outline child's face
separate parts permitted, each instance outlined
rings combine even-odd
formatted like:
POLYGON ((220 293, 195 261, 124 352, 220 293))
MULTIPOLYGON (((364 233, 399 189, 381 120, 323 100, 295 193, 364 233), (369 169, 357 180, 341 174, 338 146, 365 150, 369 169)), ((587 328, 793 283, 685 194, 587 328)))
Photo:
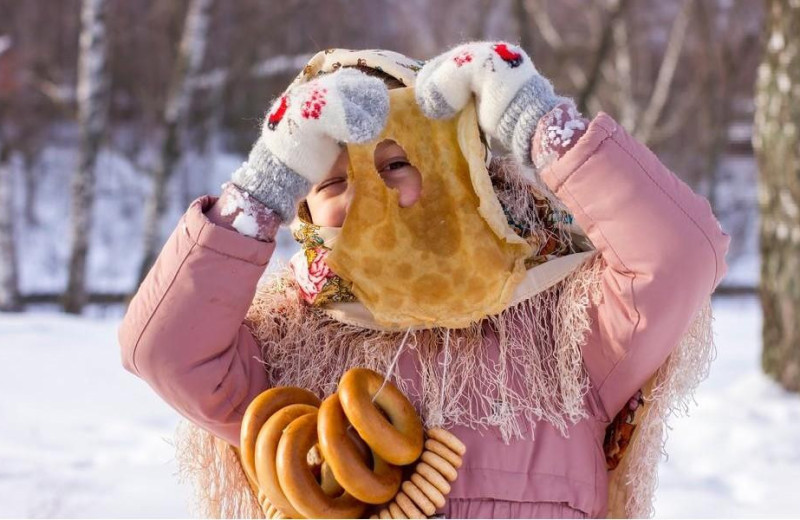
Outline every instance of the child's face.
MULTIPOLYGON (((347 152, 345 148, 328 174, 321 182, 313 186, 306 199, 311 216, 314 224, 327 227, 338 227, 342 226, 353 196, 353 189, 347 183, 347 172, 349 161, 347 152)), ((388 187, 399 191, 399 206, 406 207, 413 205, 419 198, 421 191, 421 176, 417 168, 410 164, 403 148, 391 140, 383 140, 375 149, 374 161, 375 167, 388 187)))

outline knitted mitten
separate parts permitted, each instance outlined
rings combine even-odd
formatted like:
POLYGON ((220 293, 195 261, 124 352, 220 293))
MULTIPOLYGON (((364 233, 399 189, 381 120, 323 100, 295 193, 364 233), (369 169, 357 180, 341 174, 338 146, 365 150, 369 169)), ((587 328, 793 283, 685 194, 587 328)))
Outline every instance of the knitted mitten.
POLYGON ((572 101, 556 96, 550 82, 539 74, 531 60, 523 50, 516 46, 501 42, 475 42, 458 46, 440 55, 426 63, 419 73, 416 83, 416 100, 423 111, 429 117, 439 119, 452 117, 466 105, 472 95, 476 96, 479 125, 486 134, 499 140, 523 164, 531 166, 531 141, 540 118, 560 103, 572 101))
POLYGON ((283 222, 289 222, 295 215, 297 202, 307 195, 312 185, 325 178, 341 151, 340 142, 366 142, 375 138, 383 128, 388 114, 389 101, 387 88, 381 80, 352 69, 343 69, 289 89, 275 102, 268 115, 259 138, 251 151, 247 160, 232 175, 232 182, 279 215, 283 222))

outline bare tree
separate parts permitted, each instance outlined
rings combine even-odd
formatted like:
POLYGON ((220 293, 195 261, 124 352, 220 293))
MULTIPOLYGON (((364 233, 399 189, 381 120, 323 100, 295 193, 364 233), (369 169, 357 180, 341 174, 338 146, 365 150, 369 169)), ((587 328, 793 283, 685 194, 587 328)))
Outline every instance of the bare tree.
POLYGON ((672 83, 678 63, 686 38, 686 33, 691 19, 693 0, 684 0, 680 10, 673 23, 669 38, 650 99, 642 114, 641 118, 635 129, 634 135, 642 141, 647 143, 657 125, 668 99, 672 83))
MULTIPOLYGON (((535 46, 536 36, 533 30, 534 25, 544 44, 542 51, 548 51, 555 56, 555 61, 565 73, 575 90, 577 107, 583 112, 600 110, 602 105, 597 98, 597 93, 603 72, 614 48, 614 29, 624 16, 630 5, 629 0, 614 0, 591 14, 590 32, 597 32, 597 41, 583 34, 576 42, 571 41, 576 35, 569 31, 560 31, 551 17, 548 3, 544 0, 515 0, 515 14, 519 19, 520 40, 525 42, 532 50, 535 46)), ((537 62, 549 53, 536 51, 532 59, 537 62)), ((564 5, 559 6, 563 11, 564 5)))
POLYGON ((10 148, 0 141, 0 311, 15 311, 20 309, 20 301, 18 289, 18 279, 16 245, 14 231, 13 196, 12 198, 13 186, 12 167, 10 163, 10 148))
POLYGON ((585 82, 580 90, 577 101, 578 109, 583 112, 587 111, 589 100, 596 90, 602 68, 613 47, 613 31, 615 23, 625 12, 629 4, 629 0, 617 0, 612 7, 608 15, 602 31, 599 43, 593 57, 592 64, 585 82))
POLYGON ((86 280, 86 267, 92 223, 92 212, 94 204, 95 171, 98 153, 107 125, 109 82, 106 60, 107 39, 105 24, 106 0, 84 0, 82 10, 82 25, 80 39, 78 86, 78 105, 81 139, 79 164, 72 181, 71 248, 67 287, 64 297, 64 310, 69 313, 80 313, 87 301, 86 280))
POLYGON ((790 0, 766 0, 766 50, 758 73, 754 141, 760 172, 759 201, 761 213, 760 235, 762 260, 760 292, 763 310, 763 341, 762 364, 764 371, 786 388, 796 392, 800 391, 800 132, 800 89, 800 5, 790 0))
POLYGON ((153 187, 147 203, 145 214, 143 249, 143 258, 139 272, 139 282, 143 280, 156 258, 161 241, 160 228, 161 219, 166 210, 167 200, 167 186, 182 155, 181 136, 191 104, 193 91, 192 84, 201 67, 205 52, 212 0, 192 0, 187 12, 178 56, 174 67, 165 108, 163 121, 165 134, 162 142, 159 161, 153 174, 153 187))
MULTIPOLYGON (((11 147, 7 144, 8 135, 11 131, 6 120, 9 110, 8 91, 14 89, 7 78, 1 78, 5 80, 0 85, 0 311, 11 311, 19 309, 19 302, 16 245, 14 230, 13 178, 11 168, 11 147)), ((5 72, 5 76, 10 76, 2 63, 7 57, 13 41, 9 35, 1 34, 0 39, 0 73, 5 72)))

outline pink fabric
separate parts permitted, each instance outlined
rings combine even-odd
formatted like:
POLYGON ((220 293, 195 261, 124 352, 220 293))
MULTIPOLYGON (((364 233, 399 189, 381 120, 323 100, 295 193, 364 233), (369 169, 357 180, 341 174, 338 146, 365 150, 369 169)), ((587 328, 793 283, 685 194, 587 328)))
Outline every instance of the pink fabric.
POLYGON ((525 502, 514 502, 486 499, 471 499, 467 500, 449 498, 446 507, 440 512, 447 518, 573 518, 577 519, 588 517, 585 513, 575 509, 562 502, 541 502, 537 503, 525 502))
MULTIPOLYGON (((537 425, 535 438, 504 444, 494 432, 454 428, 469 450, 444 512, 454 517, 606 516, 607 478, 602 443, 608 421, 659 367, 726 271, 725 256, 730 239, 720 228, 707 202, 665 168, 647 148, 636 142, 610 116, 599 114, 573 148, 541 172, 542 178, 566 205, 608 263, 602 284, 603 302, 590 310, 594 326, 582 353, 592 388, 585 401, 590 417, 572 426, 564 438, 547 423, 537 425)), ((242 413, 251 399, 269 386, 257 344, 242 322, 275 244, 252 239, 212 223, 205 214, 215 199, 205 196, 192 203, 133 300, 119 332, 124 367, 148 382, 164 399, 186 417, 237 446, 242 413)), ((401 377, 417 380, 412 356, 403 355, 399 363, 401 377)), ((490 333, 486 338, 488 351, 496 350, 497 341, 490 333)))

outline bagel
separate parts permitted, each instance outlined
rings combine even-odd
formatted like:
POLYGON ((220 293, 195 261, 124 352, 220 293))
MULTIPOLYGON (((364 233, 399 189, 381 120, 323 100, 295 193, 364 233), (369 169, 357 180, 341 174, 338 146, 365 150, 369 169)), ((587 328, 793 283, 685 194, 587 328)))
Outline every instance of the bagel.
POLYGON ((446 478, 433 467, 424 462, 417 463, 416 472, 433 485, 444 495, 450 494, 451 489, 450 484, 446 478))
POLYGON ((318 442, 317 427, 317 414, 308 414, 295 419, 285 428, 278 444, 276 459, 277 473, 281 489, 288 500, 303 517, 310 518, 358 518, 364 511, 367 506, 345 491, 342 495, 334 498, 326 496, 307 464, 307 452, 318 442))
MULTIPOLYGON (((320 481, 323 491, 329 496, 338 496, 345 490, 337 481, 328 463, 323 461, 321 468, 320 475, 320 481)), ((369 448, 352 428, 347 428, 347 435, 356 446, 358 451, 359 459, 366 464, 370 461, 372 456, 369 448)), ((319 425, 318 427, 318 435, 319 433, 319 425)))
POLYGON ((388 509, 390 514, 393 519, 402 519, 406 518, 405 514, 399 506, 395 502, 389 503, 388 509))
POLYGON ((323 462, 320 469, 320 476, 319 478, 320 486, 325 495, 331 497, 335 497, 341 495, 344 491, 344 489, 336 479, 328 463, 327 462, 323 462))
POLYGON ((309 414, 316 414, 318 409, 313 406, 305 404, 293 404, 280 409, 276 412, 265 422, 258 435, 255 447, 255 465, 257 480, 260 489, 266 496, 270 503, 281 511, 285 516, 297 517, 301 514, 294 508, 283 492, 279 482, 276 464, 277 447, 286 426, 299 417, 309 414))
POLYGON ((453 434, 441 428, 434 428, 427 430, 427 436, 432 439, 436 440, 443 444, 459 456, 463 456, 466 451, 466 446, 453 434))
POLYGON ((414 408, 410 402, 396 386, 374 371, 364 368, 352 368, 341 377, 338 389, 339 400, 347 418, 359 434, 375 453, 389 463, 400 466, 412 463, 421 455, 423 447, 423 426, 414 408), (381 410, 385 413, 388 419, 382 414, 381 410))
POLYGON ((371 467, 367 465, 357 445, 348 433, 349 422, 340 402, 338 394, 331 394, 321 405, 318 416, 318 431, 321 451, 324 459, 331 469, 336 479, 344 489, 356 498, 368 504, 381 504, 391 500, 400 487, 402 476, 402 468, 388 463, 373 451, 371 467))
POLYGON ((405 480, 401 486, 403 491, 427 517, 432 516, 436 512, 436 507, 420 489, 410 480, 405 480))
POLYGON ((434 486, 417 473, 413 473, 410 478, 412 483, 416 485, 418 489, 422 491, 434 505, 436 508, 440 508, 444 506, 446 502, 444 495, 434 486))
POLYGON ((440 474, 449 481, 452 482, 456 480, 457 476, 457 470, 446 460, 432 451, 426 451, 422 455, 421 460, 431 466, 440 474))
POLYGON ((321 402, 319 398, 309 391, 298 387, 276 387, 265 391, 254 398, 245 411, 242 422, 240 433, 240 457, 242 461, 242 465, 249 480, 253 483, 257 482, 255 470, 255 443, 261 428, 270 416, 280 409, 292 404, 305 404, 319 407, 321 402))
POLYGON ((434 439, 430 438, 425 441, 424 446, 426 450, 433 452, 443 458, 451 465, 455 468, 459 468, 462 464, 462 457, 456 453, 442 443, 434 439))
POLYGON ((420 519, 427 518, 425 515, 403 491, 401 491, 395 496, 395 501, 409 519, 420 519))

